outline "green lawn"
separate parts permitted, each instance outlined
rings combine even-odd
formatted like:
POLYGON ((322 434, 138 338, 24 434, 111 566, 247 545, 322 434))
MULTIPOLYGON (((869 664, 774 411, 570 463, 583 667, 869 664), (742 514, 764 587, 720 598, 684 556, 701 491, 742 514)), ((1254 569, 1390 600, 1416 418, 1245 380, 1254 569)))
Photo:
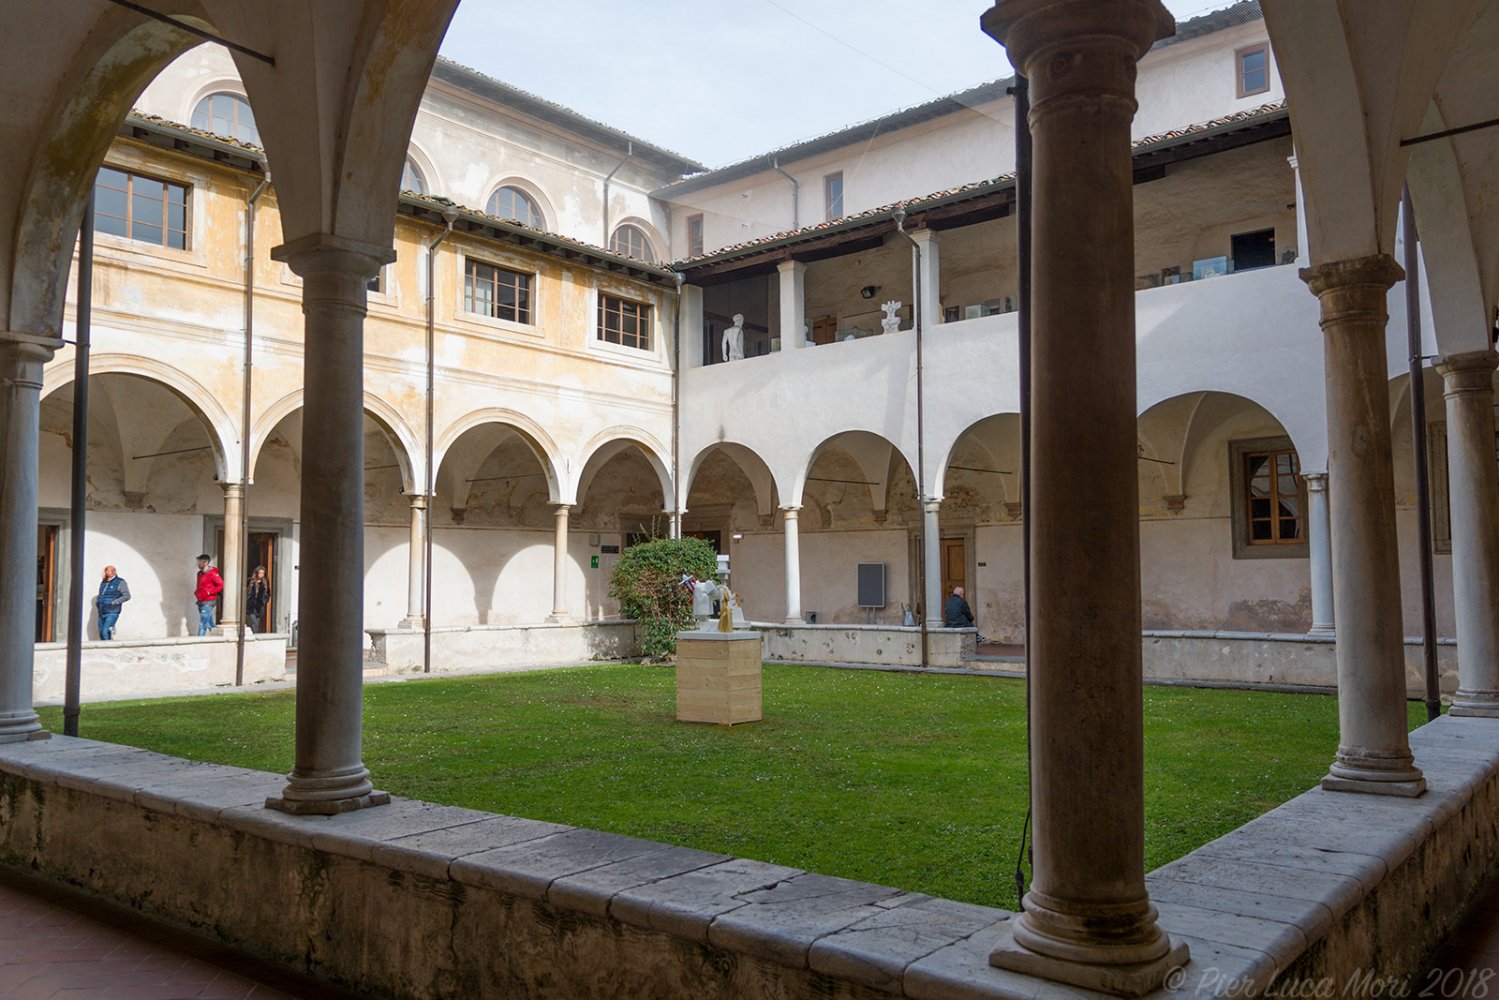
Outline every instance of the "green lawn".
MULTIPOLYGON (((731 729, 674 722, 674 672, 656 666, 608 666, 372 685, 365 692, 364 758, 380 787, 398 795, 618 832, 987 904, 1014 907, 1013 868, 1026 802, 1023 682, 954 675, 919 675, 768 665, 764 668, 765 721, 731 729)), ((1152 687, 1145 690, 1147 868, 1158 867, 1310 787, 1324 774, 1337 743, 1336 702, 1324 696, 1152 687)), ((287 691, 85 706, 80 735, 207 761, 285 772, 292 764, 293 692, 287 691)), ((62 729, 59 708, 41 712, 48 728, 62 729)), ((1412 704, 1412 726, 1424 719, 1420 705, 1412 704)))

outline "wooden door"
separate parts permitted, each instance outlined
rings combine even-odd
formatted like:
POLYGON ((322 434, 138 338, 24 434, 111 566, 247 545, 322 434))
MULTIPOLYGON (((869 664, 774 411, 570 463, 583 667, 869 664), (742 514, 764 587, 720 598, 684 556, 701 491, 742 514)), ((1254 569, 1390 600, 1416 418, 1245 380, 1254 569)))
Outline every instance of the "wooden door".
POLYGON ((248 576, 253 574, 256 567, 262 566, 266 568, 267 582, 269 590, 269 599, 261 617, 261 632, 276 632, 276 623, 277 591, 276 586, 277 570, 275 560, 277 532, 255 532, 251 531, 249 541, 249 551, 251 555, 248 576))
POLYGON ((55 605, 57 578, 57 548, 59 529, 57 525, 38 525, 36 607, 36 621, 35 642, 55 642, 55 605))
POLYGON ((815 344, 822 345, 834 342, 836 338, 837 328, 837 316, 825 316, 814 320, 811 327, 812 337, 815 344))
POLYGON ((942 593, 944 601, 954 588, 961 586, 966 587, 966 540, 961 537, 940 539, 941 559, 942 593))

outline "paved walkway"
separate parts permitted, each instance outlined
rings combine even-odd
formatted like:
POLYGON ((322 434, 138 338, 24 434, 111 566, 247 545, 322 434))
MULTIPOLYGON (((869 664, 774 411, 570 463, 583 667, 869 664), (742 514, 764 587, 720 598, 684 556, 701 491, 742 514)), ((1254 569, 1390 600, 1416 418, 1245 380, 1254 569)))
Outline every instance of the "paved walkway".
POLYGON ((49 998, 128 1000, 175 1000, 179 998, 281 1000, 288 998, 357 1000, 358 995, 254 960, 209 939, 153 922, 126 908, 21 873, 0 869, 0 997, 21 1000, 49 998))

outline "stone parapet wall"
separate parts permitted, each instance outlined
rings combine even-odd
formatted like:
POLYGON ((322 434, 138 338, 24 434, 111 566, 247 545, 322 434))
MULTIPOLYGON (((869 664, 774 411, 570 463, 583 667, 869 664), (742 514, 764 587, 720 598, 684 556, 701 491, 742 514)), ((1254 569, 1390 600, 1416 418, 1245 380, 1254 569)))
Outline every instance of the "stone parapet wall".
MULTIPOLYGON (((789 625, 756 623, 753 627, 762 632, 765 661, 822 664, 850 664, 919 667, 922 663, 922 637, 920 628, 832 624, 824 625, 789 625)), ((935 667, 960 667, 975 654, 976 629, 928 629, 928 665, 935 667)))
MULTIPOLYGON (((92 641, 82 643, 81 696, 84 702, 156 695, 235 685, 236 675, 236 640, 234 636, 170 637, 150 640, 92 641)), ((246 685, 286 679, 287 636, 281 633, 246 636, 243 680, 246 685)), ((34 700, 38 705, 63 702, 67 649, 64 643, 43 643, 35 646, 34 700)))
MULTIPOLYGON (((432 629, 432 672, 470 672, 483 669, 577 665, 595 661, 633 659, 641 655, 634 622, 626 620, 580 623, 545 623, 529 625, 440 626, 432 629)), ((424 637, 421 629, 369 629, 374 651, 370 666, 401 672, 422 669, 424 637)))
MULTIPOLYGON (((1144 675, 1149 679, 1216 682, 1236 684, 1270 684, 1334 688, 1336 684, 1336 657, 1334 640, 1298 634, 1276 634, 1233 632, 1153 631, 1143 634, 1144 675)), ((1405 647, 1407 689, 1415 697, 1424 692, 1424 655, 1419 640, 1407 639, 1405 647)), ((1442 692, 1451 693, 1457 689, 1457 647, 1451 639, 1438 640, 1438 665, 1442 692)))

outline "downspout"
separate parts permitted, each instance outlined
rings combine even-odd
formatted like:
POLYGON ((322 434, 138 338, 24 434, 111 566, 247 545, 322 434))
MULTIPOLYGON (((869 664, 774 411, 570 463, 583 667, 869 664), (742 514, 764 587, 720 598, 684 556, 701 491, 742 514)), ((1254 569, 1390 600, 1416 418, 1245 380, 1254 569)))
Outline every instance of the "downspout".
POLYGON ((681 298, 685 275, 680 272, 673 272, 675 288, 672 365, 672 472, 674 496, 672 500, 673 512, 672 538, 682 538, 682 484, 680 476, 680 385, 681 363, 680 358, 681 312, 681 298))
MULTIPOLYGON (((244 262, 245 301, 244 306, 244 342, 242 370, 242 401, 240 454, 241 466, 241 571, 249 564, 249 501, 252 401, 254 284, 255 280, 255 230, 258 201, 270 184, 272 178, 264 159, 259 162, 263 178, 247 200, 246 221, 246 254, 244 262)), ((236 643, 235 685, 243 687, 246 633, 247 586, 241 581, 239 592, 238 625, 236 643)))
MULTIPOLYGON (((896 209, 892 216, 896 230, 912 247, 913 326, 916 345, 916 379, 918 504, 921 508, 918 558, 920 593, 924 602, 927 595, 926 558, 929 547, 935 543, 928 534, 925 504, 927 498, 925 494, 924 415, 922 296, 921 277, 921 245, 904 229, 905 209, 896 209)), ((921 632, 921 667, 929 667, 929 640, 928 621, 934 609, 924 607, 919 621, 921 632)))
POLYGON ((1436 719, 1441 713, 1438 665, 1436 649, 1430 489, 1425 428, 1425 388, 1422 367, 1423 363, 1419 287, 1418 237, 1408 184, 1402 195, 1404 259, 1406 275, 1406 303, 1413 448, 1417 493, 1419 570, 1420 574, 1425 691, 1425 703, 1428 721, 1436 719))
POLYGON ((427 245, 427 290, 425 344, 425 421, 424 492, 426 508, 423 520, 423 593, 422 597, 423 641, 423 673, 431 673, 433 515, 433 499, 435 471, 432 466, 434 454, 435 328, 435 251, 452 233, 459 212, 449 205, 442 210, 445 230, 427 245))
POLYGON ((69 610, 65 678, 64 735, 77 737, 81 704, 81 645, 83 633, 83 589, 87 476, 88 387, 91 326, 94 243, 94 194, 92 185, 85 202, 79 240, 79 258, 75 329, 73 432, 70 509, 70 567, 69 610))
POLYGON ((606 176, 603 182, 603 204, 602 208, 603 232, 601 247, 608 249, 610 241, 610 231, 609 193, 612 179, 633 155, 633 141, 628 141, 626 155, 606 176))
POLYGON ((772 159, 772 169, 780 174, 789 181, 792 186, 792 230, 800 228, 799 217, 799 183, 796 178, 779 167, 778 156, 772 159))

